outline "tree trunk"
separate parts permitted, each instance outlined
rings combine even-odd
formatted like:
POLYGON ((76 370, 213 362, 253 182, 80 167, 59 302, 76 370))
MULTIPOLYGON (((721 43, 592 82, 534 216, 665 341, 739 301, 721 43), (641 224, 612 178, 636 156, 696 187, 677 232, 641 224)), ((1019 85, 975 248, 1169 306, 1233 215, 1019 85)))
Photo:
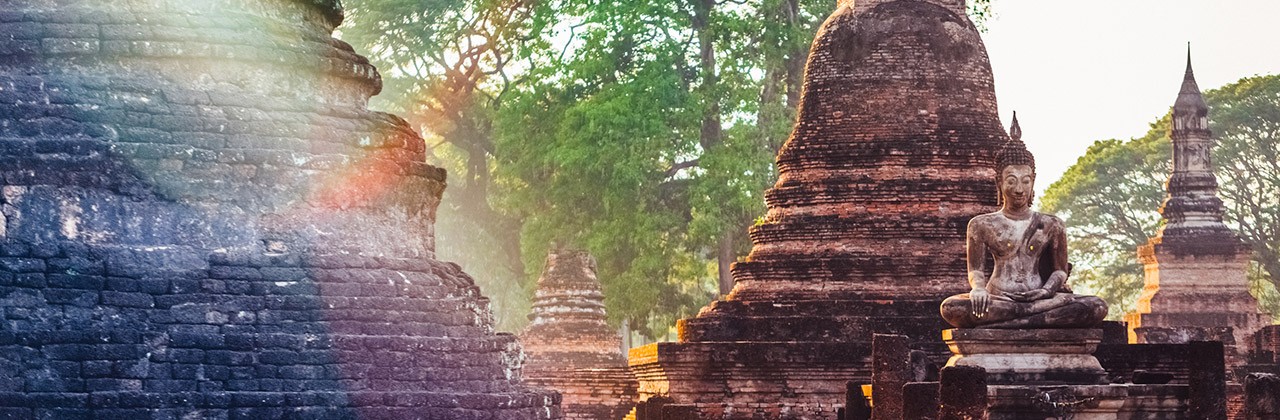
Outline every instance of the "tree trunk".
MULTIPOLYGON (((809 42, 795 42, 794 47, 786 57, 786 63, 787 109, 794 110, 800 105, 800 89, 804 82, 804 62, 809 59, 809 42)), ((800 5, 799 0, 788 0, 786 4, 788 18, 793 26, 800 26, 800 5)))
POLYGON ((694 18, 692 23, 693 29, 697 34, 700 52, 700 64, 702 72, 702 85, 700 89, 706 102, 700 134, 700 144, 704 151, 721 143, 722 139, 722 134, 718 86, 717 65, 714 44, 715 39, 710 27, 711 14, 716 4, 716 0, 694 0, 694 18))
POLYGON ((718 259, 717 257, 718 266, 719 292, 721 296, 726 296, 731 292, 734 285, 734 281, 731 270, 731 266, 736 260, 735 246, 736 234, 732 231, 728 231, 722 237, 719 246, 718 259))
POLYGON ((465 152, 467 172, 461 182, 456 186, 457 198, 455 202, 462 213, 480 221, 479 225, 489 236, 499 242, 495 245, 505 254, 502 263, 519 278, 525 274, 520 243, 520 220, 506 216, 495 210, 488 201, 488 190, 492 182, 488 171, 489 155, 485 148, 488 138, 481 138, 488 135, 485 131, 472 126, 470 121, 465 119, 458 122, 458 129, 451 133, 450 142, 465 152))

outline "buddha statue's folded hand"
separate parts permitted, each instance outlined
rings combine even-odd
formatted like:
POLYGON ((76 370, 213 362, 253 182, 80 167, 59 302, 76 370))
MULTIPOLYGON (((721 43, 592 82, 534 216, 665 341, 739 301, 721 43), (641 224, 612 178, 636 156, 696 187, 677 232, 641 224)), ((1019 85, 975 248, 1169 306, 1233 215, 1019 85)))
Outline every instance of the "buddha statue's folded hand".
POLYGON ((1038 300, 1047 299, 1052 297, 1056 294, 1054 292, 1046 289, 1041 288, 1022 292, 1004 292, 1003 295, 1014 301, 1019 302, 1030 302, 1038 300))

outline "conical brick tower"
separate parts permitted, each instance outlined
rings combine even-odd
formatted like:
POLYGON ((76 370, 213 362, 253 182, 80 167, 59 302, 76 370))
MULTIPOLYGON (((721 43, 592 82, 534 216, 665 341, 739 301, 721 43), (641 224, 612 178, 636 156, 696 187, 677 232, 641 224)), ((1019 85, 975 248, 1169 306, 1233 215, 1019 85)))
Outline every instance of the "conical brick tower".
POLYGON ((665 394, 678 404, 695 405, 705 418, 770 417, 834 418, 836 406, 843 404, 846 380, 869 380, 871 334, 878 332, 906 334, 921 342, 940 343, 940 331, 946 327, 937 310, 944 297, 968 291, 963 238, 969 218, 995 209, 993 153, 1007 138, 998 119, 991 69, 979 33, 968 19, 962 1, 900 0, 843 3, 819 30, 809 57, 797 125, 777 157, 780 179, 767 193, 768 214, 749 232, 755 245, 746 261, 734 265, 735 287, 727 297, 708 306, 695 318, 681 321, 679 343, 661 343, 631 351, 631 363, 641 382, 642 399, 663 392, 644 393, 665 385, 665 394))
POLYGON ((631 410, 636 398, 636 380, 628 370, 622 352, 620 334, 606 324, 604 298, 596 272, 595 261, 588 252, 560 249, 549 253, 544 271, 539 279, 530 324, 519 336, 527 354, 524 375, 527 383, 560 392, 562 396, 562 407, 566 418, 613 420, 621 419, 631 410))

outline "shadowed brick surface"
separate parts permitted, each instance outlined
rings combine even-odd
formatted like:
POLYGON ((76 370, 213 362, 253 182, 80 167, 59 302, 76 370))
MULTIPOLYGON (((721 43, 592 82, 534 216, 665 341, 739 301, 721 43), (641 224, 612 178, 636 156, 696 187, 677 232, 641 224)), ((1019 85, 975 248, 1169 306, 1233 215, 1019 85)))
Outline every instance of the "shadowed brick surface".
POLYGON ((556 394, 520 386, 520 348, 511 334, 494 334, 487 301, 457 265, 434 260, 433 215, 445 185, 444 171, 424 163, 424 143, 399 117, 368 111, 364 104, 382 88, 377 70, 330 33, 342 18, 337 0, 0 0, 0 283, 0 400, 1 414, 26 418, 553 418, 559 415, 556 394))
POLYGON ((1256 420, 1280 418, 1280 378, 1273 374, 1265 373, 1249 374, 1245 379, 1244 404, 1242 418, 1249 420, 1256 420))
POLYGON ((978 420, 986 418, 986 414, 988 406, 988 393, 985 370, 979 367, 957 366, 952 366, 941 369, 938 394, 939 406, 939 420, 978 420))
POLYGON ((905 420, 938 420, 940 403, 939 398, 939 382, 908 382, 903 387, 903 414, 901 418, 905 420))

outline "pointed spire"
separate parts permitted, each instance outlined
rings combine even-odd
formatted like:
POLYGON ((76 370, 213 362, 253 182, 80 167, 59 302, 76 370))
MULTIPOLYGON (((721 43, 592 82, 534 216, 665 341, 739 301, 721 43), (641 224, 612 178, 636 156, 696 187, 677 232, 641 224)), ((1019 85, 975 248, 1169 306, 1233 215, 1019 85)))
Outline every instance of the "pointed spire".
POLYGON ((1189 41, 1187 44, 1187 64, 1184 79, 1194 79, 1193 73, 1191 51, 1191 45, 1189 41))
POLYGON ((1016 110, 1013 112, 1013 116, 1010 128, 1009 133, 1011 140, 1017 142, 1021 142, 1022 131, 1018 122, 1016 110))
POLYGON ((1202 95, 1194 76, 1191 59, 1190 43, 1188 43, 1187 56, 1187 66, 1181 88, 1174 106, 1174 110, 1175 114, 1182 112, 1207 112, 1208 107, 1202 95))

